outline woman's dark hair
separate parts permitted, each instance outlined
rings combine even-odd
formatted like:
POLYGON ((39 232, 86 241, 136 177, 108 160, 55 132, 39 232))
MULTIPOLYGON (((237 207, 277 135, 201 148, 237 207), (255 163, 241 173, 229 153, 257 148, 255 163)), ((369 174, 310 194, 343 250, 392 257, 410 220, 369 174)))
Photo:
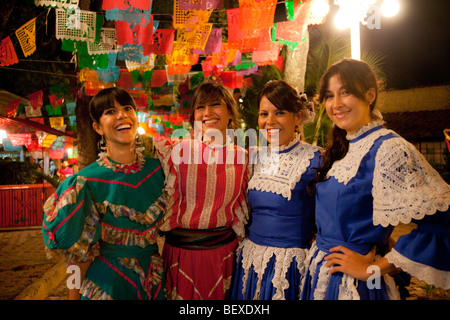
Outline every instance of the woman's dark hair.
POLYGON ((291 85, 287 82, 283 80, 271 80, 266 83, 258 94, 257 101, 258 110, 259 109, 262 98, 265 97, 279 110, 287 110, 285 111, 296 113, 305 108, 306 108, 306 99, 299 95, 296 89, 291 85))
MULTIPOLYGON (((320 81, 320 85, 318 101, 323 104, 328 89, 330 77, 339 76, 340 81, 349 93, 361 100, 366 102, 366 94, 369 89, 375 88, 375 99, 370 105, 371 115, 376 105, 379 88, 379 83, 373 70, 368 64, 362 61, 344 58, 331 66, 323 75, 320 81)), ((348 151, 349 143, 346 137, 347 133, 346 130, 340 129, 338 126, 334 125, 328 140, 328 144, 323 154, 322 160, 316 175, 316 179, 312 181, 308 187, 310 193, 314 188, 315 184, 325 180, 328 172, 331 168, 334 162, 343 158, 348 151)))
POLYGON ((196 107, 201 104, 207 104, 212 102, 221 101, 223 100, 227 106, 228 111, 232 118, 229 125, 229 129, 235 129, 239 128, 240 124, 240 118, 237 109, 236 102, 233 96, 226 87, 218 83, 212 82, 204 82, 196 88, 193 96, 191 108, 190 121, 191 126, 194 127, 195 116, 194 116, 196 107))
MULTIPOLYGON (((305 96, 301 96, 298 92, 292 85, 287 82, 283 80, 271 80, 266 83, 263 87, 259 93, 257 97, 257 102, 258 110, 260 107, 260 103, 263 97, 266 97, 276 108, 280 110, 284 110, 289 112, 296 113, 307 109, 307 100, 305 96)), ((302 125, 296 127, 296 132, 300 133, 302 139, 304 138, 302 125)))
POLYGON ((124 106, 131 105, 136 111, 136 105, 134 100, 128 92, 121 88, 115 87, 110 87, 112 88, 107 88, 100 91, 94 96, 89 105, 90 115, 94 122, 99 122, 102 115, 105 109, 110 108, 114 106, 114 101, 117 101, 120 105, 124 106))

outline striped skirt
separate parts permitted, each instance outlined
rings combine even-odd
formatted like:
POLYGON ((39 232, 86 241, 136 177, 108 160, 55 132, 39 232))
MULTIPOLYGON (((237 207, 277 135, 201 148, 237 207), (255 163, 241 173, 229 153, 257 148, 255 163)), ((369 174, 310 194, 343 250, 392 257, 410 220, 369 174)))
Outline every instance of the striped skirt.
POLYGON ((173 300, 177 299, 194 300, 223 300, 229 298, 232 278, 234 272, 235 256, 235 250, 237 246, 237 240, 233 231, 229 228, 221 228, 201 230, 181 229, 176 229, 172 230, 167 233, 162 255, 166 277, 166 298, 173 300))

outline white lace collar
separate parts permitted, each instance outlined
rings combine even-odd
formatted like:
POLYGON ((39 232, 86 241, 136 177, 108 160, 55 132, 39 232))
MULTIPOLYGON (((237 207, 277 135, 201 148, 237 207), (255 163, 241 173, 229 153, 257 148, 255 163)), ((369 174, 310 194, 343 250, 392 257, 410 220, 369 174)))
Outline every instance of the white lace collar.
MULTIPOLYGON (((347 184, 357 173, 363 158, 371 149, 375 141, 380 137, 394 132, 385 128, 381 128, 369 133, 368 135, 356 141, 349 144, 349 150, 343 159, 334 162, 332 167, 327 174, 327 178, 334 177, 341 183, 347 184)), ((370 124, 362 128, 352 136, 358 135, 352 138, 354 140, 358 137, 379 125, 379 122, 375 121, 370 124)))
POLYGON ((292 191, 310 165, 315 153, 320 148, 302 142, 295 138, 294 141, 284 147, 283 150, 289 150, 286 152, 270 152, 267 157, 263 157, 266 150, 261 149, 259 155, 258 160, 254 167, 253 175, 249 182, 248 190, 252 190, 251 189, 278 194, 290 200, 292 191))
POLYGON ((347 140, 353 140, 359 137, 368 131, 378 126, 382 126, 384 123, 384 121, 378 119, 373 121, 359 129, 356 133, 352 134, 346 136, 347 140))
POLYGON ((276 147, 269 144, 268 149, 275 152, 282 152, 290 148, 300 141, 300 134, 297 133, 296 132, 294 137, 288 144, 276 147))

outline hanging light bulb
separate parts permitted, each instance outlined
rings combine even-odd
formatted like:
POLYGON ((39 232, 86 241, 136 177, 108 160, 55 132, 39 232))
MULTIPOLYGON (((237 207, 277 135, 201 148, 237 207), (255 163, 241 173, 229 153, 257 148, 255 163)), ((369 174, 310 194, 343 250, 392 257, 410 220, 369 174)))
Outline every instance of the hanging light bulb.
POLYGON ((382 3, 381 10, 382 14, 386 17, 390 17, 394 16, 399 12, 400 6, 399 2, 396 0, 384 0, 383 5, 382 3))
POLYGON ((138 130, 137 130, 140 135, 142 135, 146 133, 145 129, 141 127, 138 127, 138 130))
POLYGON ((348 28, 350 26, 349 21, 350 21, 346 15, 345 11, 341 9, 336 13, 334 20, 334 22, 337 28, 342 29, 348 28))
POLYGON ((6 139, 7 138, 7 134, 5 130, 0 130, 0 143, 3 143, 3 139, 6 139))
POLYGON ((328 14, 329 10, 329 6, 328 1, 324 0, 317 0, 312 3, 311 10, 314 16, 318 18, 320 18, 324 17, 328 14))

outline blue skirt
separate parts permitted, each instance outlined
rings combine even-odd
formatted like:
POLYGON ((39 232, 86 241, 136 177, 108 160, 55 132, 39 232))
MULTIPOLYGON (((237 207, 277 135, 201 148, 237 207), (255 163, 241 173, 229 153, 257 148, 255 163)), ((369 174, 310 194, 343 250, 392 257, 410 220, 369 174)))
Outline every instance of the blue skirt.
POLYGON ((262 246, 254 243, 250 239, 245 239, 241 244, 238 250, 237 265, 234 279, 231 300, 299 300, 301 279, 304 272, 304 263, 308 250, 300 248, 283 248, 262 246))

